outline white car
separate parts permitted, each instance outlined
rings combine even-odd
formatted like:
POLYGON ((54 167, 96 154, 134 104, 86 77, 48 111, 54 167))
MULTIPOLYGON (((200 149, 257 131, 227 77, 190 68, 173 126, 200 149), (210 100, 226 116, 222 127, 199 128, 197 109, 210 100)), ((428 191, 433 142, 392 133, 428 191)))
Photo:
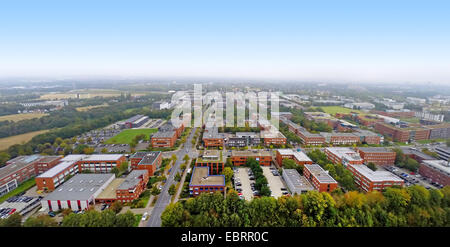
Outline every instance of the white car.
POLYGON ((148 216, 148 212, 145 212, 143 215, 141 220, 143 221, 147 220, 148 216))

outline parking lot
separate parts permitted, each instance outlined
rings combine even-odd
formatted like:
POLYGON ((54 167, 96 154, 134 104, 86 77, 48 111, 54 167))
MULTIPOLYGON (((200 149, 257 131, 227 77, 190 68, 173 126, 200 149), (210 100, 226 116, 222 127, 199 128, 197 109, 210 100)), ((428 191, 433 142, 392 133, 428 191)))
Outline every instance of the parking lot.
POLYGON ((250 184, 251 182, 248 175, 249 168, 236 168, 234 169, 235 183, 235 189, 242 194, 245 200, 251 200, 253 197, 253 192, 252 192, 250 184))
POLYGON ((269 167, 264 166, 266 167, 262 167, 264 176, 267 178, 268 184, 269 187, 272 192, 272 194, 271 195, 276 198, 281 197, 283 194, 281 189, 285 187, 281 178, 281 177, 276 170, 277 169, 273 166, 269 167), (274 173, 279 175, 275 176, 272 171, 272 170, 275 171, 274 173))
POLYGON ((399 177, 403 179, 405 183, 405 186, 420 185, 428 189, 439 189, 439 187, 433 184, 431 180, 423 177, 418 174, 416 174, 412 175, 410 171, 406 169, 392 166, 388 166, 384 168, 399 177))

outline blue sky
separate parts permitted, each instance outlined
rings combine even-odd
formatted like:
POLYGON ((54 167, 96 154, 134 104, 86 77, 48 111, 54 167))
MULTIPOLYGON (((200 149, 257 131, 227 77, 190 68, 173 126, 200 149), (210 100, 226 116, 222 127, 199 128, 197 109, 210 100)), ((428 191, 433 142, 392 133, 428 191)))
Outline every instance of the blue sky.
POLYGON ((69 1, 0 1, 0 76, 44 76, 109 75, 134 76, 267 78, 333 81, 369 82, 401 82, 406 81, 450 83, 450 1, 244 1, 169 1, 69 1))

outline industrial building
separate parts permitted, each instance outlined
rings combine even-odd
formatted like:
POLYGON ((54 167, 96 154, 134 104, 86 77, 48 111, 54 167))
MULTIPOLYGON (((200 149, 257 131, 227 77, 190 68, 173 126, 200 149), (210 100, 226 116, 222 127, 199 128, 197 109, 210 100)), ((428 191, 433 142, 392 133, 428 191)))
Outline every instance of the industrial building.
POLYGON ((69 208, 75 211, 88 209, 91 204, 95 204, 95 198, 114 180, 115 176, 114 174, 77 174, 57 189, 45 197, 41 202, 42 207, 47 209, 50 211, 56 211, 69 208))
POLYGON ((314 188, 306 178, 300 175, 296 169, 284 169, 283 167, 282 172, 282 176, 289 190, 292 195, 305 193, 309 191, 314 190, 314 188))

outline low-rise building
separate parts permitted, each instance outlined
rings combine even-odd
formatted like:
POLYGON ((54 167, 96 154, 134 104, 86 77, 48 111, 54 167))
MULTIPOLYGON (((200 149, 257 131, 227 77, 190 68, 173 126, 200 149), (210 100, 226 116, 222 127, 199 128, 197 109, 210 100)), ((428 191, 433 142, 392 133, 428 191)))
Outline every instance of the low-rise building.
POLYGON ((436 153, 439 155, 439 159, 443 160, 448 161, 450 160, 450 147, 438 147, 436 148, 435 149, 436 153))
POLYGON ((149 176, 147 170, 133 170, 117 188, 116 191, 116 200, 120 201, 124 203, 131 202, 139 198, 139 197, 146 188, 146 186, 149 180, 149 176))
POLYGON ((314 188, 306 178, 300 175, 296 169, 284 169, 283 167, 282 172, 282 176, 289 190, 293 195, 298 194, 302 194, 312 190, 314 190, 314 188))
POLYGON ((354 165, 358 165, 363 164, 363 160, 359 155, 357 152, 350 148, 342 147, 329 147, 324 149, 324 152, 327 156, 327 158, 336 164, 340 163, 346 166, 350 164, 354 165))
POLYGON ((152 147, 173 147, 175 144, 177 139, 177 135, 175 131, 159 131, 155 133, 154 133, 151 138, 151 143, 152 147))
POLYGON ((213 193, 217 191, 221 192, 226 193, 225 188, 225 175, 209 175, 209 167, 194 167, 189 185, 190 194, 194 196, 198 196, 202 193, 213 193))
POLYGON ((209 169, 209 174, 218 175, 216 174, 221 174, 224 168, 224 163, 222 153, 222 151, 216 150, 205 150, 200 157, 199 156, 196 160, 195 166, 198 167, 208 167, 209 169))
POLYGON ((358 147, 357 149, 359 153, 359 154, 364 161, 365 164, 372 163, 383 166, 387 165, 389 166, 394 165, 396 156, 396 152, 393 151, 383 147, 358 147))
POLYGON ((90 205, 95 204, 95 198, 114 180, 115 176, 114 174, 77 174, 51 193, 41 200, 42 208, 46 208, 50 211, 58 211, 67 208, 74 210, 84 210, 88 209, 90 205))
POLYGON ((311 164, 313 165, 306 165, 304 166, 303 173, 304 177, 308 179, 314 187, 316 189, 320 192, 331 192, 336 189, 338 185, 337 181, 332 178, 320 165, 316 164, 311 164))
POLYGON ((37 174, 41 174, 47 171, 57 165, 62 157, 63 156, 43 156, 42 158, 37 161, 36 166, 37 171, 36 172, 37 174))
POLYGON ((419 174, 422 176, 429 178, 434 182, 435 182, 444 186, 450 185, 450 166, 449 161, 441 160, 425 160, 420 164, 419 169, 419 174))
POLYGON ((208 148, 209 147, 223 147, 224 143, 224 137, 223 133, 219 133, 217 127, 207 127, 204 132, 203 134, 203 138, 202 139, 204 143, 204 146, 208 148))
POLYGON ((30 156, 19 156, 6 162, 6 165, 0 169, 0 196, 6 194, 12 190, 16 188, 22 183, 27 180, 36 176, 37 172, 36 164, 44 156, 36 155, 30 156))
POLYGON ((279 166, 282 166, 282 163, 283 159, 290 159, 295 161, 297 165, 302 165, 311 164, 313 163, 311 159, 304 153, 302 151, 289 149, 278 149, 276 152, 276 159, 279 166))
POLYGON ((374 171, 364 165, 348 165, 347 168, 349 170, 353 173, 355 181, 359 188, 366 192, 376 190, 381 191, 385 188, 395 186, 393 185, 399 186, 403 186, 404 182, 403 180, 390 172, 386 171, 374 171))
POLYGON ((246 162, 248 158, 253 158, 257 161, 258 161, 260 165, 265 166, 269 166, 271 165, 272 157, 271 153, 269 151, 261 150, 248 150, 242 151, 232 150, 231 159, 231 161, 234 166, 238 166, 245 165, 246 162))
POLYGON ((352 133, 338 133, 334 132, 332 133, 324 132, 319 133, 325 138, 325 142, 330 143, 334 145, 347 145, 356 144, 360 142, 360 138, 354 134, 352 133))
POLYGON ((156 170, 161 166, 162 162, 162 152, 158 151, 152 151, 148 152, 137 152, 130 157, 131 168, 133 169, 140 170, 147 170, 149 176, 153 176, 156 170))

